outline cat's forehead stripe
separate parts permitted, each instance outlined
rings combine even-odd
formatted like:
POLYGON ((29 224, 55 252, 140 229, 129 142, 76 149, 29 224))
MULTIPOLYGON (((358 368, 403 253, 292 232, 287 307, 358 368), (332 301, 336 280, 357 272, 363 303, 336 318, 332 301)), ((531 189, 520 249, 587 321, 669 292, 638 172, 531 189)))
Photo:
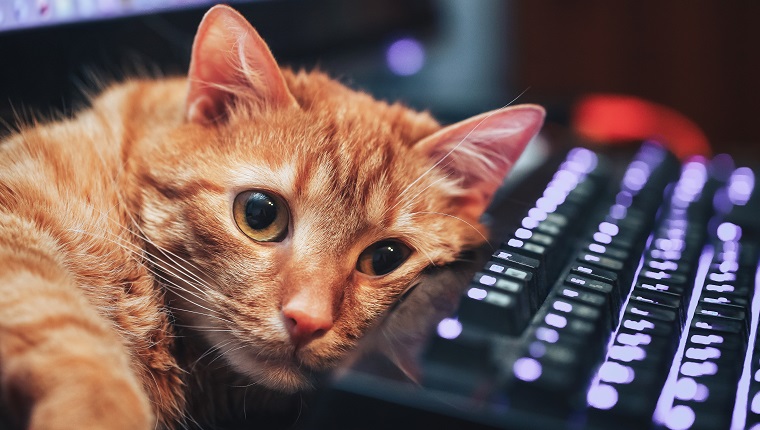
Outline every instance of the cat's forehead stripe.
POLYGON ((282 194, 287 198, 291 197, 291 190, 295 181, 296 171, 296 165, 292 162, 288 162, 280 165, 268 165, 246 164, 238 166, 230 172, 230 186, 233 190, 240 191, 244 188, 253 187, 262 187, 267 188, 282 194))

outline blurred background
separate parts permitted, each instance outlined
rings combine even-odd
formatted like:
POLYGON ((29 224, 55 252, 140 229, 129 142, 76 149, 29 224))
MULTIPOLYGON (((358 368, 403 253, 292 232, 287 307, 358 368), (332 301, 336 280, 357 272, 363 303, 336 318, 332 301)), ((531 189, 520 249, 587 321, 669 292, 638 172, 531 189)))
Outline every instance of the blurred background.
MULTIPOLYGON (((589 94, 629 94, 677 112, 699 128, 715 150, 760 160, 760 124, 758 120, 760 87, 760 2, 740 1, 660 2, 585 0, 256 0, 227 2, 242 12, 258 29, 281 64, 296 67, 319 67, 351 86, 389 100, 400 100, 419 109, 428 109, 446 123, 513 102, 538 102, 548 108, 550 129, 572 130, 575 104, 589 94)), ((44 117, 56 112, 70 113, 87 103, 81 89, 93 88, 93 76, 106 81, 133 75, 181 74, 186 70, 194 31, 204 11, 216 0, 0 0, 0 118, 13 123, 15 117, 29 118, 31 111, 44 117)))

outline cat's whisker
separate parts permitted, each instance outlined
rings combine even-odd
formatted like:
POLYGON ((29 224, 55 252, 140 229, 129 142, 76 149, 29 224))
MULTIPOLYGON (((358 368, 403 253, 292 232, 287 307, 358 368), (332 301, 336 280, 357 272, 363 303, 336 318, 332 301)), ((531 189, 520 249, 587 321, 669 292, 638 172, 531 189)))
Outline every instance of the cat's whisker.
POLYGON ((501 107, 492 111, 478 122, 455 146, 445 154, 431 167, 409 184, 404 188, 398 197, 401 202, 405 193, 414 185, 435 169, 454 152, 465 142, 468 140, 472 133, 476 131, 482 124, 492 116, 500 111, 505 109, 510 106, 529 90, 529 86, 509 102, 501 107))
POLYGON ((434 164, 408 185, 398 196, 400 200, 404 200, 402 198, 407 191, 414 185, 421 180, 431 172, 433 171, 466 141, 475 130, 488 119, 497 112, 509 106, 509 103, 501 108, 495 110, 480 120, 477 125, 470 130, 466 135, 434 164))
POLYGON ((201 278, 193 272, 175 261, 172 257, 179 259, 183 263, 188 265, 188 266, 197 270, 201 273, 204 271, 199 267, 191 262, 172 252, 162 247, 150 239, 134 218, 133 214, 128 214, 132 223, 139 232, 139 236, 154 247, 173 263, 187 272, 191 276, 195 277, 199 281, 205 284, 209 287, 213 287, 207 281, 201 278))
POLYGON ((458 220, 464 223, 470 227, 477 232, 488 246, 492 246, 490 242, 486 236, 478 229, 470 223, 463 219, 454 215, 444 213, 440 212, 424 211, 419 211, 411 214, 411 215, 424 214, 440 215, 450 217, 458 220))
POLYGON ((195 302, 182 295, 181 292, 186 292, 192 295, 192 293, 186 290, 172 287, 168 285, 165 286, 173 291, 172 292, 187 302, 196 306, 197 307, 209 312, 220 315, 224 315, 223 313, 206 307, 195 302))
POLYGON ((220 342, 210 347, 193 362, 190 366, 191 369, 194 369, 197 364, 203 359, 215 351, 218 351, 235 341, 231 339, 229 339, 223 342, 220 342))
POLYGON ((406 202, 410 207, 414 202, 415 200, 431 187, 441 181, 445 180, 449 178, 450 174, 446 174, 446 175, 434 181, 418 192, 415 195, 408 199, 399 199, 396 204, 391 207, 385 211, 385 214, 397 207, 400 204, 406 202))
MULTIPOLYGON (((192 277, 197 281, 213 290, 213 286, 207 281, 203 279, 190 270, 175 261, 172 256, 176 257, 186 264, 202 272, 200 268, 183 258, 161 247, 149 238, 131 213, 126 211, 127 216, 129 217, 132 224, 139 232, 133 231, 120 223, 118 219, 111 218, 108 213, 104 213, 104 211, 99 211, 101 215, 105 215, 109 221, 111 221, 124 230, 134 235, 153 246, 167 258, 171 261, 171 264, 157 255, 143 248, 128 242, 126 242, 155 260, 165 264, 162 268, 171 267, 192 277)), ((117 198, 121 204, 121 195, 117 193, 117 198)), ((196 287, 201 292, 206 293, 206 291, 196 287)), ((181 278, 178 274, 172 273, 176 277, 181 278)), ((195 286, 191 281, 187 283, 195 286)), ((113 207, 109 211, 114 209, 117 207, 113 207)), ((118 238, 123 241, 125 239, 118 238)))
MULTIPOLYGON (((215 303, 207 298, 214 298, 205 291, 196 286, 187 280, 185 280, 187 283, 206 295, 206 298, 201 297, 162 275, 151 268, 147 267, 150 272, 158 278, 165 282, 166 287, 172 289, 177 294, 185 300, 209 312, 222 314, 221 312, 213 310, 194 302, 186 297, 178 293, 177 290, 185 292, 201 300, 203 300, 211 304, 215 303)), ((139 251, 130 248, 124 244, 104 236, 100 236, 104 239, 108 240, 121 247, 128 252, 140 256, 148 252, 143 250, 139 251)), ((80 233, 93 235, 91 233, 78 230, 71 230, 80 233)), ((182 279, 179 275, 174 274, 177 278, 182 279)))
POLYGON ((244 348, 248 346, 244 344, 236 347, 230 350, 222 351, 220 350, 218 355, 208 363, 206 364, 209 368, 213 362, 214 362, 223 356, 231 354, 231 353, 244 348))
POLYGON ((180 308, 173 305, 167 305, 168 309, 180 311, 207 317, 219 320, 232 325, 236 324, 232 321, 215 315, 208 314, 201 312, 188 309, 180 308))

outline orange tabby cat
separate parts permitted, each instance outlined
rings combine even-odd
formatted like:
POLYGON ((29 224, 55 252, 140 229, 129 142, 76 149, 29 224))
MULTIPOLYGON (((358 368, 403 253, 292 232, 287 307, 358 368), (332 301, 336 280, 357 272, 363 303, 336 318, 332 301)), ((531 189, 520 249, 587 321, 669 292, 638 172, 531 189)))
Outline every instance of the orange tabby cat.
POLYGON ((276 411, 310 387, 313 375, 332 368, 408 287, 418 282, 423 269, 454 262, 462 250, 482 244, 487 230, 477 221, 511 165, 543 123, 543 109, 529 104, 498 110, 443 128, 428 115, 381 102, 345 87, 322 74, 281 70, 255 30, 235 10, 217 5, 206 14, 196 35, 188 79, 134 80, 109 88, 73 119, 24 129, 0 144, 0 398, 4 410, 21 429, 153 429, 227 424, 258 411, 276 411))

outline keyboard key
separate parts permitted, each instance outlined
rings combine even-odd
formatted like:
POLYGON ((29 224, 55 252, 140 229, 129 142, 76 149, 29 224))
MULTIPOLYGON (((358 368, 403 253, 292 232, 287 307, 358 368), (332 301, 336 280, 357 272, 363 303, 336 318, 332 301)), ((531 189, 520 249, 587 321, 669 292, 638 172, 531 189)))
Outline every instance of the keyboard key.
POLYGON ((511 294, 476 287, 472 287, 467 290, 460 303, 458 314, 460 320, 464 323, 469 323, 482 329, 505 335, 519 335, 528 323, 530 316, 529 309, 521 306, 519 299, 511 294))

